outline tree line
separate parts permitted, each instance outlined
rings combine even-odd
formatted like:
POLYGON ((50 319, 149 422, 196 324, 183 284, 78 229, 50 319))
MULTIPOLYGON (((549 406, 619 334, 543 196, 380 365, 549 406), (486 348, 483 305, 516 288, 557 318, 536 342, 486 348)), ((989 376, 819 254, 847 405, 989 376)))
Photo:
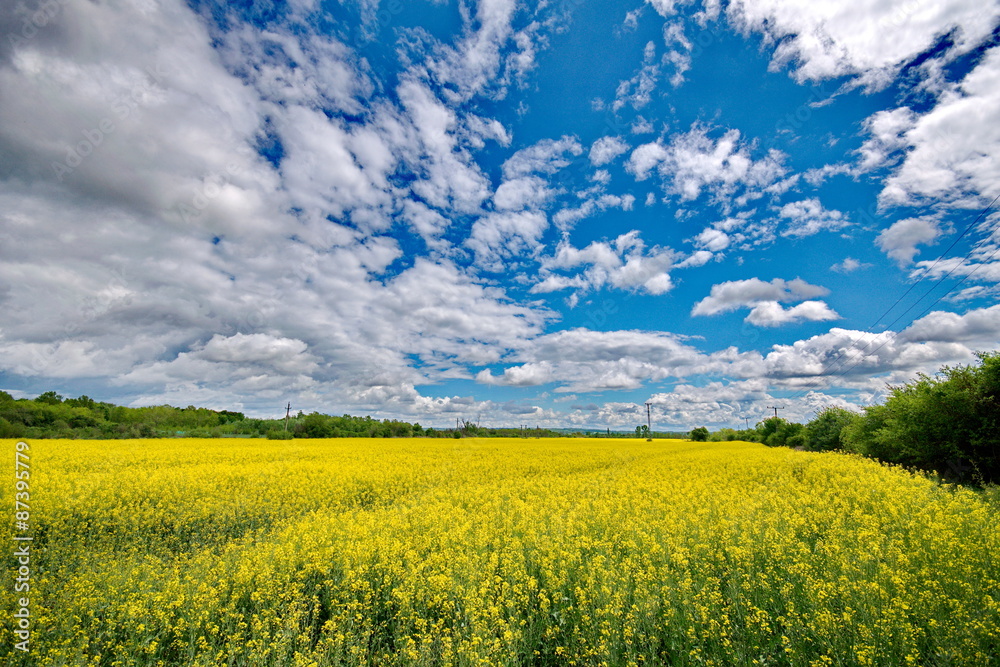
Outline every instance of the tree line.
POLYGON ((418 423, 351 415, 333 416, 315 412, 306 415, 300 411, 289 419, 254 419, 236 411, 214 410, 192 406, 181 408, 168 405, 132 408, 95 400, 85 395, 77 398, 66 398, 53 391, 47 391, 33 399, 15 399, 9 393, 0 391, 0 438, 74 438, 98 439, 172 437, 266 437, 274 439, 348 437, 539 437, 554 437, 560 434, 547 429, 488 428, 463 420, 451 429, 425 428, 418 423))
POLYGON ((704 428, 692 430, 692 439, 713 440, 749 440, 772 446, 786 446, 812 451, 844 451, 877 459, 884 462, 932 472, 949 481, 983 484, 1000 482, 1000 352, 977 353, 977 363, 967 366, 943 367, 935 377, 920 374, 914 382, 892 387, 885 403, 867 407, 860 413, 838 407, 826 407, 805 425, 774 417, 764 420, 751 429, 724 429, 710 434, 704 428))

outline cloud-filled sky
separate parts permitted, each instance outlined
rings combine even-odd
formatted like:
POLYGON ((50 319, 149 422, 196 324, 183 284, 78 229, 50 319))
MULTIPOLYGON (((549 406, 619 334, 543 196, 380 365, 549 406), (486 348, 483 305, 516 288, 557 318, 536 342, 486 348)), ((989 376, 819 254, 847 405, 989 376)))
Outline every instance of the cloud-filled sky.
POLYGON ((1000 3, 980 0, 663 0, 522 2, 518 0, 300 0, 235 3, 212 0, 23 0, 0 7, 0 388, 20 397, 51 390, 132 405, 197 405, 277 417, 284 407, 449 425, 462 417, 486 424, 634 429, 651 403, 655 429, 740 426, 784 405, 781 416, 805 422, 826 404, 859 407, 882 401, 887 387, 1000 347, 1000 207, 990 207, 1000 188, 1000 3))

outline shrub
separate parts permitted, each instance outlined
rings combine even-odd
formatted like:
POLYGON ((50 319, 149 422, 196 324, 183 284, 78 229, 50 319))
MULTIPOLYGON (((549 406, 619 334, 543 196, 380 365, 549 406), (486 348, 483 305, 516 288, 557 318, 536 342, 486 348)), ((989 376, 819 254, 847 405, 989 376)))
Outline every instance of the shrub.
POLYGON ((830 406, 824 409, 811 421, 806 425, 805 448, 811 451, 829 451, 843 449, 841 434, 844 428, 860 418, 859 414, 843 408, 830 406))
POLYGON ((699 427, 694 429, 690 433, 690 440, 695 441, 704 442, 708 440, 709 434, 709 430, 705 427, 699 427))
POLYGON ((1000 353, 978 354, 979 364, 975 366, 943 367, 938 377, 920 376, 915 382, 891 388, 891 395, 883 405, 867 408, 863 417, 848 424, 842 431, 842 440, 846 449, 885 461, 935 471, 952 481, 973 481, 980 484, 1000 479, 1000 353))

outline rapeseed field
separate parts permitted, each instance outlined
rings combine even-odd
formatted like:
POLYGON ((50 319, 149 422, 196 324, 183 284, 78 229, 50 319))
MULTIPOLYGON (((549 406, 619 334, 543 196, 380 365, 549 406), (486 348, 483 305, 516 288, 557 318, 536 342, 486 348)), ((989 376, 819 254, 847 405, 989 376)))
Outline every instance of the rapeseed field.
MULTIPOLYGON (((118 441, 31 440, 31 653, 13 650, 14 619, 6 606, 0 660, 10 665, 251 665, 740 665, 1000 665, 1000 539, 997 508, 972 491, 939 485, 921 476, 851 456, 765 448, 759 444, 597 439, 305 440, 175 439, 118 441)), ((2 587, 13 591, 15 569, 9 556, 2 587)), ((14 516, 13 491, 4 493, 5 516, 14 516)))

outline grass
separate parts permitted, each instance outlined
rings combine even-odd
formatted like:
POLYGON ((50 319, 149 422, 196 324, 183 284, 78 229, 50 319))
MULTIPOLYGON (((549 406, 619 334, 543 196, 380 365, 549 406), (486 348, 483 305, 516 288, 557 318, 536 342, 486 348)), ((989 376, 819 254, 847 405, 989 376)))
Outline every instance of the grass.
MULTIPOLYGON (((852 456, 800 452, 745 443, 587 439, 337 440, 32 441, 32 641, 28 657, 12 650, 12 616, 6 613, 0 659, 19 665, 996 665, 1000 651, 1000 572, 996 493, 943 487, 926 478, 852 456)), ((14 569, 6 569, 3 587, 12 591, 14 569)), ((3 508, 12 516, 12 494, 6 493, 3 508)))

